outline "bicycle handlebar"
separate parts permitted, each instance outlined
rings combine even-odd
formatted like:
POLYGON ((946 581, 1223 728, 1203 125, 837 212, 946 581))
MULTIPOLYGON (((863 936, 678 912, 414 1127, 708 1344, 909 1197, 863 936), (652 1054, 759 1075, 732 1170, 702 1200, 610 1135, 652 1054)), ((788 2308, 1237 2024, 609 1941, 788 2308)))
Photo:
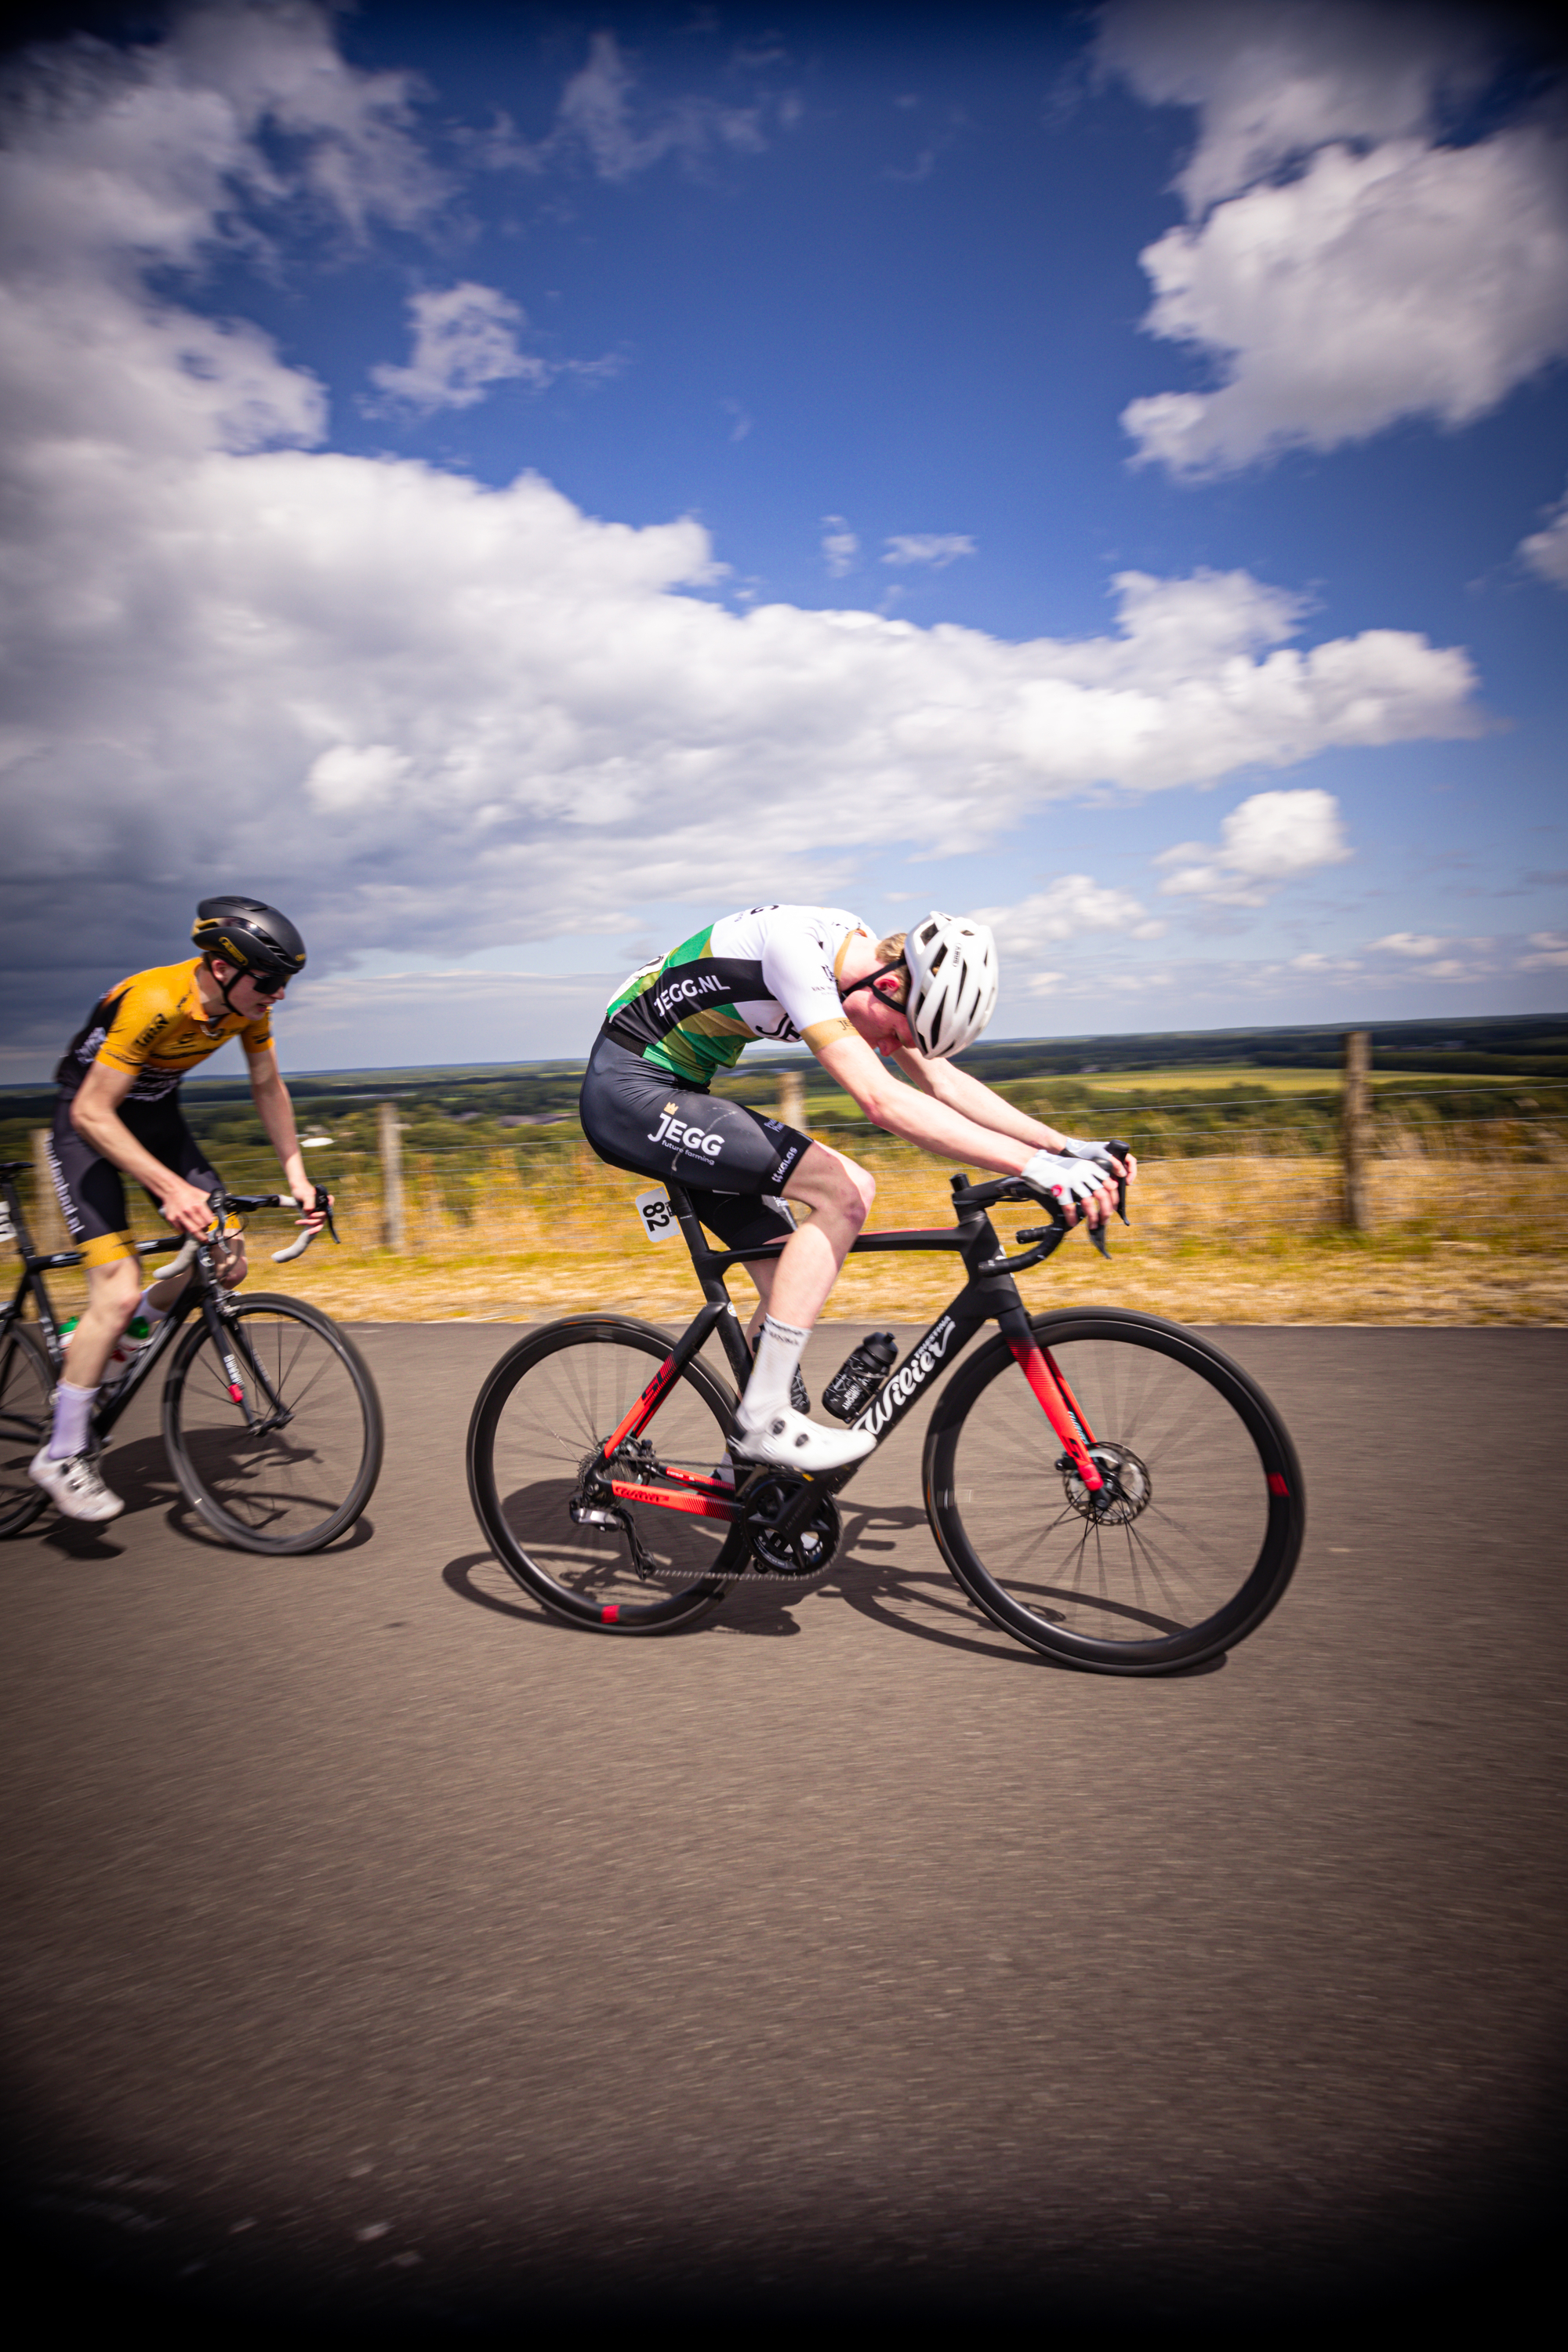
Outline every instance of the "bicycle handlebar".
MULTIPOLYGON (((261 1209, 298 1206, 296 1196, 274 1194, 263 1195, 232 1195, 225 1193, 217 1196, 216 1205, 219 1221, 230 1211, 245 1213, 261 1209)), ((274 1263, 289 1262, 302 1255, 319 1231, 306 1228, 293 1243, 272 1254, 274 1263)), ((319 1185, 315 1189, 312 1210, 322 1213, 334 1244, 342 1243, 332 1217, 330 1198, 324 1188, 319 1185)))
MULTIPOLYGON (((288 1263, 301 1256, 316 1237, 320 1228, 312 1229, 306 1227, 294 1242, 272 1255, 274 1263, 288 1263)), ((329 1197, 324 1188, 317 1185, 311 1208, 324 1213, 327 1229, 335 1244, 341 1242, 332 1219, 329 1197)), ((270 1205, 284 1205, 292 1196, 275 1197, 270 1205)))
MULTIPOLYGON (((957 1208, 986 1209, 1005 1201, 1036 1202, 1046 1208, 1052 1221, 1048 1226, 1021 1229, 1014 1235, 1016 1243, 1032 1245, 1024 1258, 996 1261, 1015 1273, 1039 1262, 1053 1252, 1070 1229, 1065 1205, 1053 1195, 1038 1190, 1020 1177, 1003 1177, 979 1186, 969 1185, 964 1179, 952 1180, 957 1208)), ((1126 1211, 1127 1181, 1124 1177, 1116 1181, 1116 1211, 1123 1223, 1131 1224, 1126 1211)), ((1103 1257, 1110 1258, 1103 1222, 1089 1228, 1090 1241, 1103 1257)), ((1111 1138, 1105 1148, 1123 1162, 1130 1155, 1130 1146, 1111 1138)))

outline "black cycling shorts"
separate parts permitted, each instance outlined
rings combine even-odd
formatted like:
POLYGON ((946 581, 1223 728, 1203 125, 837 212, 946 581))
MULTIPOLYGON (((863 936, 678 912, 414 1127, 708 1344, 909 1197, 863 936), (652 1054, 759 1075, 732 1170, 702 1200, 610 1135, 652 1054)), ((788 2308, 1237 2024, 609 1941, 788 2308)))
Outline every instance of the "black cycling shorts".
MULTIPOLYGON (((84 1264, 89 1268, 136 1256, 134 1239, 129 1228, 123 1173, 71 1126, 71 1097, 62 1096, 57 1103, 48 1147, 51 1173, 72 1244, 82 1249, 84 1264)), ((117 1114, 134 1138, 162 1163, 194 1186, 215 1195, 224 1188, 184 1120, 175 1097, 147 1103, 121 1102, 117 1114)))
POLYGON ((780 1196, 811 1145, 811 1138, 741 1104, 691 1087, 650 1065, 602 1031, 595 1044, 581 1092, 580 1109, 584 1134, 596 1154, 612 1166, 682 1185, 690 1192, 697 1216, 729 1249, 747 1249, 794 1231, 794 1220, 780 1196))

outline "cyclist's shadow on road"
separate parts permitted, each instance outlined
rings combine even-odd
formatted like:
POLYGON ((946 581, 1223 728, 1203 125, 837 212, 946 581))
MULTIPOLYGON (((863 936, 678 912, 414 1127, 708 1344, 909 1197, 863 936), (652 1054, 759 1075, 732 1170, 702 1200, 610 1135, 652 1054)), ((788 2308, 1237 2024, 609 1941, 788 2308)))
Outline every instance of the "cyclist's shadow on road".
MULTIPOLYGON (((818 1576, 796 1580, 759 1572, 739 1579, 720 1609, 673 1637, 696 1639, 725 1633, 778 1638, 802 1633, 795 1610, 811 1600, 844 1602, 875 1624, 907 1636, 1016 1666, 1055 1668, 1059 1663, 1025 1647, 988 1624, 957 1586, 931 1547, 926 1513, 918 1507, 866 1505, 842 1504, 843 1538, 834 1562, 818 1576)), ((489 1570, 498 1582, 505 1576, 489 1550, 476 1550, 450 1559, 442 1570, 443 1581, 458 1598, 496 1614, 563 1633, 575 1632, 510 1586, 500 1591, 479 1575, 489 1570)))
MULTIPOLYGON (((151 1435, 109 1448, 102 1458, 106 1480, 126 1507, 115 1519, 97 1524, 58 1517, 42 1531, 46 1546, 72 1559, 108 1562, 125 1557, 124 1539, 137 1517, 161 1513, 170 1533, 205 1551, 233 1559, 259 1557, 244 1551, 209 1527, 185 1498, 171 1469, 162 1437, 151 1435)), ((305 1556, 319 1560, 358 1549, 373 1539, 375 1522, 365 1513, 322 1553, 305 1556)), ((278 1555, 277 1566, 289 1566, 297 1555, 278 1555)))
POLYGON ((967 1599, 934 1551, 926 1511, 917 1507, 842 1504, 843 1538, 836 1560, 815 1586, 827 1597, 839 1600, 875 1623, 908 1636, 1001 1662, 1046 1667, 1053 1663, 992 1627, 967 1599), (914 1558, 907 1557, 912 1540, 917 1549, 914 1558))

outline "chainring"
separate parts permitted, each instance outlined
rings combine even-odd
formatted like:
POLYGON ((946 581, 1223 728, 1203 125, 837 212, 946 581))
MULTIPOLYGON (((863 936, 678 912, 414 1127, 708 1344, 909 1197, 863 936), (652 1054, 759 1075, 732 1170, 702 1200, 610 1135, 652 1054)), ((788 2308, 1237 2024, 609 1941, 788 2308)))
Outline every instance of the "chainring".
POLYGON ((825 1494, 817 1502, 808 1521, 792 1536, 784 1538, 776 1531, 775 1523, 799 1494, 799 1483, 794 1479, 768 1478, 748 1493, 744 1530, 755 1558, 767 1571, 789 1577, 810 1577, 827 1568, 836 1554, 841 1537, 841 1517, 832 1496, 825 1494))

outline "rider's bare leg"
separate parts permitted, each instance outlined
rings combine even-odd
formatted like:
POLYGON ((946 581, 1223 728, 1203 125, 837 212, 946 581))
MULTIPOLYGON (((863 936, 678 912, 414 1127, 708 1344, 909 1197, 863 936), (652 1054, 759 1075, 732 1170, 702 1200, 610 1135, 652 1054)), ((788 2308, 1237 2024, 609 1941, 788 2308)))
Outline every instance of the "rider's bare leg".
POLYGON ((68 1366, 70 1385, 81 1391, 97 1389, 110 1354, 130 1320, 140 1294, 140 1262, 132 1257, 119 1257, 106 1264, 88 1268, 89 1301, 70 1338, 68 1366))
MULTIPOLYGON (((142 1295, 142 1307, 157 1318, 167 1314, 177 1302, 191 1280, 191 1268, 187 1266, 169 1273, 151 1284, 142 1295)), ((243 1240, 237 1236, 216 1244, 214 1255, 215 1270, 222 1286, 232 1290, 245 1280, 247 1269, 243 1240)))
POLYGON ((789 1196, 812 1207, 812 1220, 791 1234, 777 1260, 752 1272, 762 1275, 761 1331, 752 1370, 738 1410, 731 1453, 816 1475, 848 1465, 868 1452, 875 1441, 866 1433, 828 1431, 789 1402, 804 1346, 853 1241, 862 1228, 876 1189, 869 1174, 825 1147, 813 1145, 789 1184, 789 1196))
POLYGON ((767 1315, 809 1332, 827 1298, 852 1244, 863 1227, 875 1196, 875 1181, 869 1173, 831 1149, 814 1142, 789 1181, 788 1198, 813 1209, 811 1220, 792 1234, 776 1260, 753 1262, 746 1270, 759 1292, 759 1304, 747 1327, 747 1338, 754 1346, 767 1315))

